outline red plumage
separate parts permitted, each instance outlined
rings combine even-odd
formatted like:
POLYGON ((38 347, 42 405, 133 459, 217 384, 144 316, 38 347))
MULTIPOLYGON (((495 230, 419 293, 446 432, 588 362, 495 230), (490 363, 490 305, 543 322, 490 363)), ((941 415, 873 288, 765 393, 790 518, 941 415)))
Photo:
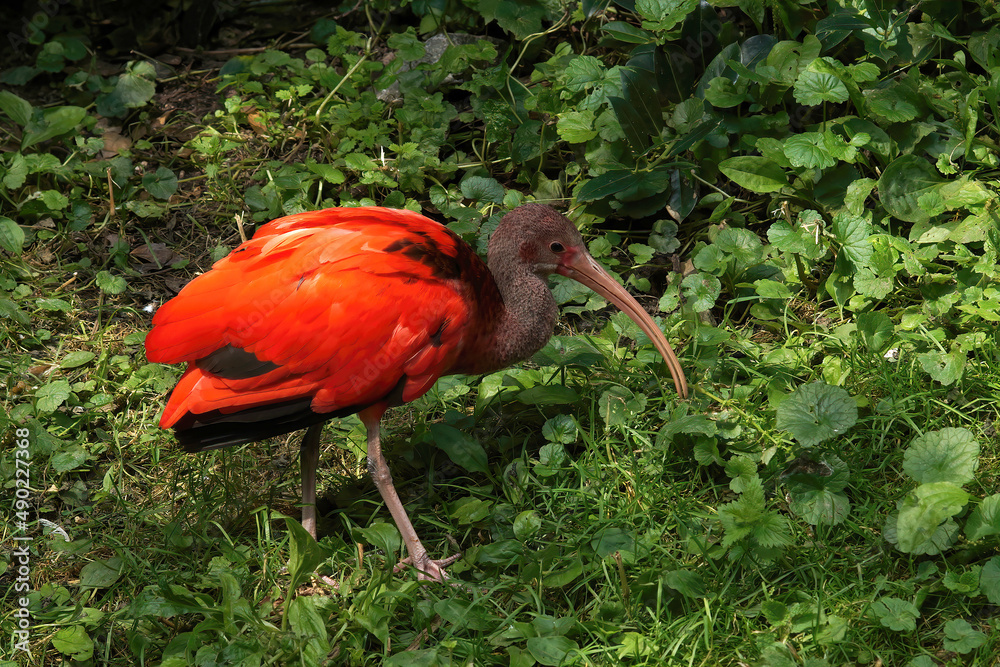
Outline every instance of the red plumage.
POLYGON ((190 364, 166 406, 160 425, 166 429, 202 414, 228 415, 307 397, 314 413, 354 412, 397 392, 396 402, 406 402, 423 394, 461 359, 470 321, 476 318, 479 295, 471 293, 469 273, 480 274, 480 287, 496 289, 484 264, 461 239, 445 227, 411 211, 379 208, 340 208, 293 215, 267 223, 252 238, 187 285, 178 296, 158 309, 146 340, 147 358, 157 362, 190 364), (242 378, 205 371, 197 362, 230 345, 276 367, 267 372, 242 378))

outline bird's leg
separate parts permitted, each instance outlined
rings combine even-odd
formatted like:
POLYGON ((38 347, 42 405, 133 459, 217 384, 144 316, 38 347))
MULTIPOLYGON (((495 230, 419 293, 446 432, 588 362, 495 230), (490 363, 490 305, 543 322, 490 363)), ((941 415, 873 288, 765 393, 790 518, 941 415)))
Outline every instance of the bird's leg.
POLYGON ((420 540, 402 504, 394 487, 390 471, 381 450, 379 428, 382 411, 366 410, 359 414, 368 431, 367 446, 368 468, 374 482, 394 519, 406 547, 409 556, 400 563, 412 565, 418 570, 418 580, 426 580, 440 582, 447 578, 445 567, 455 561, 461 554, 442 560, 432 560, 420 540))
POLYGON ((307 430, 302 440, 300 453, 302 495, 301 520, 302 525, 316 540, 316 474, 319 457, 319 444, 323 423, 310 426, 307 430))

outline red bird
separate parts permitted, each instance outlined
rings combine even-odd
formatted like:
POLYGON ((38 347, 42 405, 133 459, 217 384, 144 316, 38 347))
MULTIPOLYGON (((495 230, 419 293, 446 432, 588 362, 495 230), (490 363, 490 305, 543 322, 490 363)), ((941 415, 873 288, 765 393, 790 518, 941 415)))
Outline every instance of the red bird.
POLYGON ((487 266, 463 240, 446 227, 412 211, 372 207, 328 209, 283 217, 262 226, 251 239, 192 281, 156 313, 145 343, 149 361, 189 364, 170 397, 159 426, 174 429, 181 446, 191 452, 251 442, 307 428, 301 447, 303 526, 315 537, 315 492, 321 427, 328 419, 358 413, 368 432, 368 468, 396 523, 420 579, 443 580, 447 561, 432 560, 422 545, 398 497, 380 447, 379 424, 385 409, 418 398, 443 375, 488 373, 529 358, 549 340, 559 311, 546 281, 553 272, 573 278, 620 307, 639 325, 664 357, 680 396, 687 397, 686 381, 676 355, 650 316, 587 252, 582 237, 569 220, 547 206, 530 203, 504 216, 490 240, 487 266))

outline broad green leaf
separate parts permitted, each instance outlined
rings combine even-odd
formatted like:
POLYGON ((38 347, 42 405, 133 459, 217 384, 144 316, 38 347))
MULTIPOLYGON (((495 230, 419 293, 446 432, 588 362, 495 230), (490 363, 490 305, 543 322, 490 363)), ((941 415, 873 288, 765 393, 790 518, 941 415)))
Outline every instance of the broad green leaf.
POLYGON ((632 534, 620 528, 612 526, 600 529, 591 540, 591 546, 600 558, 604 558, 616 552, 625 551, 634 551, 635 547, 635 540, 632 534))
POLYGON ((587 110, 583 111, 568 111, 558 115, 557 132, 561 138, 570 143, 585 143, 598 135, 598 130, 594 127, 595 117, 594 111, 587 110))
POLYGON ((113 585, 119 578, 121 574, 122 564, 121 559, 117 557, 112 557, 106 560, 94 561, 89 563, 82 568, 80 572, 80 584, 81 588, 107 588, 113 585))
POLYGON ((78 445, 71 445, 60 450, 51 457, 50 463, 54 472, 60 474, 74 470, 79 469, 91 456, 84 448, 78 445))
POLYGON ((127 288, 127 284, 124 278, 112 275, 108 270, 103 270, 97 273, 96 280, 97 285, 105 294, 115 295, 123 293, 127 288))
POLYGON ((843 433, 856 423, 858 415, 856 403, 844 389, 819 382, 801 386, 779 405, 777 411, 777 426, 789 432, 802 446, 811 447, 822 441, 843 433))
POLYGON ((812 106, 819 105, 826 102, 839 103, 846 101, 849 96, 848 89, 841 80, 832 74, 815 72, 808 69, 801 72, 795 82, 793 92, 795 100, 801 104, 812 106))
POLYGON ((401 537, 399 532, 395 525, 384 522, 378 522, 361 529, 360 531, 365 540, 381 551, 389 557, 399 553, 402 543, 401 537))
POLYGON ((883 626, 895 632, 911 632, 916 629, 916 621, 920 616, 919 611, 912 603, 898 598, 886 596, 881 598, 873 603, 871 608, 883 626))
POLYGON ((564 636, 549 636, 545 637, 529 637, 526 641, 526 647, 532 658, 540 664, 546 666, 556 666, 568 664, 570 652, 577 652, 580 646, 574 641, 564 636))
POLYGON ((686 597, 691 598, 705 598, 707 595, 707 587, 702 576, 698 573, 687 570, 673 570, 666 573, 664 580, 666 584, 686 597))
POLYGON ((823 134, 816 132, 804 132, 792 136, 785 140, 783 147, 784 154, 793 166, 810 169, 815 168, 825 168, 834 166, 837 161, 828 149, 823 134))
POLYGON ((980 446, 970 431, 963 428, 946 428, 928 432, 914 439, 905 452, 903 458, 903 471, 920 484, 947 482, 960 486, 973 480, 978 461, 980 446))
POLYGON ((94 648, 93 642, 82 625, 70 625, 59 630, 51 637, 52 646, 61 653, 70 657, 73 661, 82 662, 90 661, 93 656, 94 648))
POLYGON ((721 283, 718 278, 708 273, 698 272, 689 275, 682 281, 681 286, 682 293, 690 306, 695 312, 704 312, 714 307, 716 300, 721 292, 721 283))
POLYGON ((63 106, 47 110, 39 121, 32 120, 25 128, 22 140, 22 150, 31 146, 76 129, 86 116, 86 110, 80 107, 72 106, 63 106))
POLYGON ((517 394, 517 400, 528 405, 546 405, 569 404, 576 403, 579 399, 579 394, 571 388, 560 385, 539 385, 522 391, 517 394))
POLYGON ((763 194, 777 191, 788 185, 788 178, 783 169, 773 162, 763 157, 749 156, 741 156, 727 159, 719 164, 719 168, 726 177, 742 187, 754 192, 763 194))
POLYGON ((987 536, 1000 534, 1000 494, 995 494, 985 498, 973 512, 966 523, 965 530, 967 538, 972 542, 987 536))
POLYGON ((458 500, 453 504, 450 516, 456 520, 460 525, 467 525, 479 522, 488 517, 493 511, 493 504, 479 498, 467 497, 458 500))
POLYGON ((554 417, 547 420, 543 426, 542 431, 543 437, 549 442, 565 444, 570 444, 576 441, 578 437, 578 429, 577 424, 572 416, 563 414, 554 417))
POLYGON ((32 116, 33 110, 32 105, 26 100, 7 90, 2 90, 0 93, 0 112, 2 112, 21 127, 27 126, 32 116))
POLYGON ((789 505, 790 510, 812 525, 837 525, 843 522, 849 516, 851 505, 849 499, 844 493, 826 488, 817 488, 791 493, 792 501, 789 505))
POLYGON ((90 362, 96 356, 93 352, 82 350, 67 353, 60 363, 60 368, 68 369, 77 368, 90 362))
POLYGON ((966 353, 959 349, 949 352, 943 352, 936 350, 930 352, 918 353, 917 359, 924 371, 929 374, 931 378, 945 386, 953 384, 962 377, 967 361, 966 353))
POLYGON ((0 216, 0 248, 12 254, 19 254, 22 252, 25 236, 23 229, 13 220, 4 216, 0 216))
POLYGON ((873 311, 859 314, 856 319, 857 327, 857 332, 863 344, 869 353, 880 354, 893 337, 894 327, 888 316, 881 312, 873 311))
POLYGON ((534 510, 525 510, 518 514, 513 523, 513 529, 515 538, 522 541, 525 541, 535 536, 541 528, 542 522, 541 514, 534 510))
POLYGON ((928 161, 915 155, 909 154, 901 156, 888 165, 878 181, 878 190, 883 205, 890 214, 899 219, 907 222, 924 223, 930 221, 930 216, 919 206, 918 201, 921 196, 941 186, 945 181, 928 161))
POLYGON ((932 538, 942 522, 962 511, 969 498, 969 494, 957 486, 947 482, 936 482, 928 484, 922 484, 908 494, 902 501, 897 520, 897 546, 903 552, 912 553, 932 538))
POLYGON ((488 469, 488 460, 487 455, 482 445, 471 436, 449 425, 437 423, 430 426, 430 435, 434 444, 445 452, 454 463, 469 471, 486 473, 488 469))
POLYGON ((326 550, 318 544, 311 534, 296 520, 289 517, 284 517, 289 540, 289 556, 287 566, 289 577, 289 590, 292 591, 305 581, 316 568, 327 556, 326 550))
POLYGON ((142 182, 143 186, 150 195, 158 199, 165 200, 169 199, 177 190, 178 182, 176 175, 168 168, 160 166, 155 172, 144 174, 142 178, 142 182))
POLYGON ((946 622, 944 629, 945 638, 943 644, 945 650, 963 654, 969 653, 985 644, 989 638, 983 632, 976 630, 965 619, 953 619, 946 622))
POLYGON ((70 395, 70 386, 68 382, 64 380, 57 380, 39 388, 35 393, 36 405, 37 409, 43 413, 49 413, 54 411, 66 401, 70 395))
POLYGON ((496 204, 502 204, 505 192, 503 187, 495 178, 476 176, 470 176, 462 181, 461 186, 462 193, 465 198, 483 202, 488 202, 496 204))
POLYGON ((603 392, 598 401, 599 412, 607 428, 626 425, 646 407, 646 397, 642 395, 637 396, 627 388, 620 386, 612 386, 611 388, 603 392))
POLYGON ((649 43, 655 41, 655 37, 653 33, 637 27, 623 21, 612 21, 602 25, 601 30, 613 38, 626 43, 639 44, 649 43))
POLYGON ((980 581, 980 589, 990 603, 996 605, 1000 605, 1000 555, 993 558, 984 565, 981 572, 980 581))
POLYGON ((856 267, 866 266, 874 253, 872 242, 868 239, 871 233, 871 223, 863 217, 853 215, 842 209, 834 215, 832 230, 835 237, 842 245, 842 250, 854 265, 856 267))

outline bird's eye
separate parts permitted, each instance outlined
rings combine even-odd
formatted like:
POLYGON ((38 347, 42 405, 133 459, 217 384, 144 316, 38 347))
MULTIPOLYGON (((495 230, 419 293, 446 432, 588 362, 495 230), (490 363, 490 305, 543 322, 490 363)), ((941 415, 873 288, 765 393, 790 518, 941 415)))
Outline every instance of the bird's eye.
POLYGON ((565 251, 564 247, 561 243, 557 242, 552 242, 550 245, 550 250, 555 253, 561 253, 565 251))

